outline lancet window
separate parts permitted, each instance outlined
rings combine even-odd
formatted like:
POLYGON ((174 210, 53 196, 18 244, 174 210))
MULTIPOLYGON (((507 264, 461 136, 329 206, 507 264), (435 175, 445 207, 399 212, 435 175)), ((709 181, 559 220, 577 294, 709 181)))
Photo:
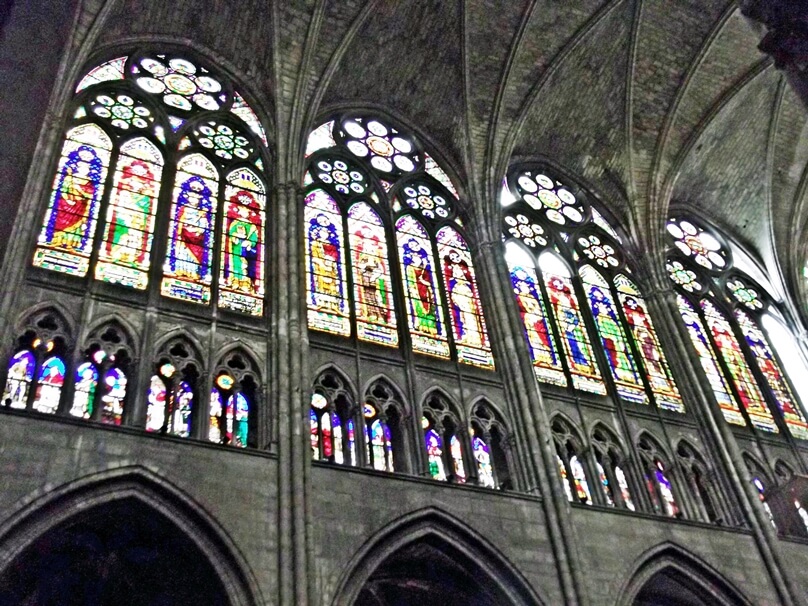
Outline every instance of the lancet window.
POLYGON ((612 507, 621 507, 634 511, 635 505, 632 497, 628 479, 628 466, 619 443, 612 433, 599 425, 592 433, 592 444, 599 483, 606 505, 612 507))
POLYGON ((556 452, 556 459, 558 466, 560 478, 567 497, 570 502, 592 505, 592 497, 583 460, 581 458, 582 448, 580 439, 572 426, 560 417, 556 417, 551 425, 556 452))
POLYGON ((414 135, 382 118, 344 114, 316 128, 309 137, 306 152, 308 166, 305 176, 305 224, 308 325, 310 329, 389 347, 399 347, 405 343, 416 353, 492 369, 494 364, 470 248, 459 211, 460 199, 450 179, 414 135))
POLYGON ((460 416, 453 404, 446 398, 438 394, 429 396, 423 406, 422 428, 427 459, 429 474, 433 479, 458 483, 466 483, 469 479, 467 435, 460 416))
POLYGON ((200 426, 201 419, 198 408, 200 381, 202 370, 200 362, 201 357, 192 344, 182 337, 176 337, 163 344, 156 358, 147 393, 147 406, 146 431, 181 437, 199 437, 201 433, 200 426))
MULTIPOLYGON (((33 257, 34 266, 86 280, 91 275, 95 282, 140 291, 153 287, 166 297, 251 315, 263 315, 265 281, 266 135, 254 111, 228 80, 203 64, 178 55, 140 51, 108 61, 93 69, 78 83, 45 214, 33 257)), ((82 370, 85 382, 92 381, 90 365, 82 370)))
POLYGON ((602 215, 590 202, 585 192, 552 176, 550 171, 539 165, 523 165, 512 169, 503 185, 503 235, 511 281, 537 378, 540 382, 602 395, 612 391, 622 400, 639 404, 655 403, 658 407, 678 412, 684 412, 684 406, 654 328, 647 306, 626 262, 618 235, 602 215))
POLYGON ((763 326, 766 320, 776 309, 761 287, 742 271, 734 267, 731 249, 719 234, 688 217, 674 216, 668 221, 667 230, 671 248, 666 267, 670 277, 678 289, 678 305, 691 340, 716 400, 727 422, 742 426, 749 425, 760 431, 776 433, 786 430, 797 438, 808 439, 808 427, 802 407, 763 326))
POLYGON ((671 476, 667 463, 668 458, 664 454, 664 452, 657 442, 645 434, 639 440, 637 444, 642 465, 647 492, 655 512, 672 517, 681 517, 681 511, 676 499, 674 487, 671 480, 671 476))
POLYGON ((209 441, 241 448, 256 445, 257 410, 256 405, 259 390, 258 373, 253 362, 246 353, 237 350, 229 353, 220 360, 214 371, 214 384, 211 390, 207 436, 209 441))
POLYGON ((358 462, 357 443, 357 418, 355 400, 344 378, 333 370, 326 370, 321 373, 315 382, 310 409, 310 443, 313 460, 325 461, 343 465, 357 466, 358 462))

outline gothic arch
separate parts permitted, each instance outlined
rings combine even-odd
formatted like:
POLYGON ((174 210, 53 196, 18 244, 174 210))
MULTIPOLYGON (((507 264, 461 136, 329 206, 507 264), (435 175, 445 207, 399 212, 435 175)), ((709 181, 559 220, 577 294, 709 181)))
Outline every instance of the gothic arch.
POLYGON ((336 375, 343 383, 344 387, 333 395, 343 395, 349 399, 355 405, 358 392, 354 383, 348 375, 335 364, 331 363, 327 363, 316 370, 313 374, 313 383, 316 387, 322 377, 329 373, 336 375))
MULTIPOLYGON (((411 549, 423 546, 428 551, 437 551, 452 557, 459 566, 483 580, 480 586, 485 588, 494 599, 491 603, 505 603, 517 605, 539 605, 545 603, 522 575, 497 548, 476 532, 449 514, 435 507, 429 507, 404 515, 376 533, 356 552, 347 565, 331 602, 333 606, 353 605, 368 582, 372 582, 374 573, 390 559, 411 549)), ((424 551, 416 551, 413 555, 421 555, 424 551)))
POLYGON ((10 516, 0 523, 0 544, 4 547, 0 553, 0 575, 40 537, 70 521, 74 518, 95 508, 130 501, 162 515, 202 553, 222 584, 232 606, 251 606, 263 602, 255 576, 233 540, 215 519, 194 499, 157 474, 140 466, 129 466, 95 473, 48 491, 41 489, 32 495, 10 516))
POLYGON ((666 542, 650 549, 641 555, 636 561, 628 581, 624 584, 617 602, 618 606, 633 606, 644 603, 637 600, 642 596, 643 590, 656 580, 664 577, 667 582, 685 587, 690 595, 678 596, 682 601, 670 602, 674 606, 751 606, 751 602, 737 590, 733 584, 711 566, 684 548, 672 542, 666 542))
POLYGON ((60 324, 59 336, 71 340, 75 338, 76 332, 76 323, 74 317, 57 301, 45 301, 31 306, 19 314, 15 322, 15 328, 14 332, 18 336, 27 330, 35 328, 33 324, 49 314, 53 314, 57 324, 60 324))
POLYGON ((377 373, 368 379, 365 383, 362 390, 363 397, 374 386, 378 383, 382 383, 393 392, 394 397, 400 406, 403 415, 410 416, 412 412, 406 397, 396 382, 384 373, 377 373))
POLYGON ((127 344, 133 353, 133 356, 137 356, 138 346, 139 345, 138 332, 133 325, 122 315, 115 313, 111 313, 95 319, 88 324, 84 330, 83 341, 85 342, 94 334, 100 334, 109 328, 113 328, 120 331, 123 335, 127 344))
POLYGON ((152 348, 154 358, 167 351, 168 346, 174 342, 189 345, 191 349, 189 358, 197 362, 200 366, 200 372, 205 368, 204 362, 206 358, 202 353, 205 349, 198 338, 190 331, 185 328, 174 328, 165 334, 159 339, 155 343, 152 348))
MULTIPOLYGON (((263 366, 265 362, 262 356, 259 356, 251 346, 246 342, 240 339, 236 339, 218 349, 214 357, 217 364, 221 363, 228 356, 233 353, 238 353, 244 356, 257 373, 263 366)), ((262 378, 263 373, 261 373, 258 379, 262 378)))

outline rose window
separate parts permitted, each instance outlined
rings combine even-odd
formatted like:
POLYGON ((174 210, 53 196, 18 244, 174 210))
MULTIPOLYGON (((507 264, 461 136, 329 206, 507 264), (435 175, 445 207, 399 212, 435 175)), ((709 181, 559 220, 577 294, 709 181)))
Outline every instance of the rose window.
POLYGON ((109 94, 101 94, 88 103, 89 111, 102 118, 109 119, 112 125, 123 130, 127 130, 131 127, 142 129, 147 128, 155 121, 149 109, 128 95, 124 94, 113 95, 109 94))
POLYGON ((701 266, 709 270, 718 271, 726 268, 728 261, 726 252, 717 239, 701 228, 686 220, 671 220, 667 226, 668 233, 675 239, 674 244, 684 255, 692 259, 701 266))
POLYGON ((414 144, 395 129, 386 125, 375 119, 351 118, 342 122, 342 136, 348 149, 357 157, 368 158, 371 165, 383 174, 398 175, 414 171, 420 160, 414 144))
POLYGON ((531 171, 524 171, 518 178, 516 183, 517 189, 523 200, 535 210, 542 211, 549 220, 559 225, 564 225, 569 223, 578 224, 584 220, 584 208, 573 193, 559 182, 552 179, 544 174, 531 171))
POLYGON ((246 160, 253 152, 253 147, 249 140, 236 130, 227 125, 218 123, 213 120, 197 127, 193 134, 199 144, 203 147, 214 151, 216 155, 224 159, 229 160, 235 157, 246 160))
POLYGON ((347 195, 362 194, 366 192, 369 186, 368 180, 365 174, 354 164, 338 158, 325 157, 316 162, 312 169, 320 181, 333 186, 340 194, 347 195))
POLYGON ((164 102, 171 107, 184 111, 191 111, 194 105, 205 110, 218 110, 226 98, 219 82, 204 71, 185 59, 175 58, 165 61, 150 57, 145 57, 131 67, 138 85, 147 92, 162 96, 164 102))
POLYGON ((680 261, 670 260, 665 264, 672 281, 688 292, 695 293, 693 292, 701 291, 703 287, 699 281, 695 272, 685 267, 680 261))
POLYGON ((548 242, 546 238, 545 231, 543 227, 537 223, 531 221, 526 215, 520 213, 506 215, 504 219, 506 226, 506 231, 514 237, 522 241, 526 245, 532 248, 546 246, 548 242))
POLYGON ((435 192, 435 188, 423 183, 413 183, 403 188, 401 196, 406 204, 411 208, 418 211, 425 217, 430 219, 443 218, 447 218, 452 212, 452 208, 446 196, 439 192, 435 192))
POLYGON ((736 300, 751 310, 759 310, 763 308, 763 305, 756 290, 748 286, 742 281, 736 278, 728 281, 727 286, 736 300))
POLYGON ((607 268, 614 268, 618 267, 620 263, 616 256, 616 252, 614 248, 611 244, 601 241, 601 239, 595 235, 590 235, 587 237, 579 237, 578 243, 581 250, 586 257, 602 267, 607 268))

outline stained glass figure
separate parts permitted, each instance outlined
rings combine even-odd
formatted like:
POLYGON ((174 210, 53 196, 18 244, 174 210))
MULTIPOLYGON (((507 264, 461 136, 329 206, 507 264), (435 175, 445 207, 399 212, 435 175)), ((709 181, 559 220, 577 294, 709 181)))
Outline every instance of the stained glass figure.
POLYGON ((78 93, 85 89, 100 83, 124 79, 124 68, 127 56, 112 59, 94 68, 83 77, 77 86, 75 92, 78 93))
POLYGON ((657 484, 662 501, 663 512, 670 517, 676 517, 679 513, 679 508, 675 500, 671 484, 665 474, 665 469, 661 462, 657 460, 655 463, 654 477, 657 484))
POLYGON ((461 235, 451 227, 447 226, 437 232, 438 253, 442 263, 444 283, 448 299, 458 361, 486 368, 493 368, 494 364, 473 267, 470 250, 461 235))
POLYGON ((432 157, 428 153, 424 152, 424 171, 431 176, 444 186, 454 197, 454 198, 459 200, 459 195, 451 180, 446 173, 432 157))
POLYGON ((369 452, 371 452, 373 468, 382 471, 392 471, 392 468, 388 466, 388 456, 392 453, 392 448, 389 438, 389 431, 386 425, 379 419, 375 419, 370 426, 369 452))
POLYGON ((95 278, 143 290, 147 287, 158 194, 162 175, 163 157, 155 145, 145 138, 136 138, 121 145, 113 180, 113 188, 108 208, 103 238, 95 271, 95 278))
POLYGON ((447 218, 454 213, 453 206, 447 198, 431 184, 424 181, 418 181, 410 183, 403 188, 400 195, 401 200, 409 207, 424 217, 431 220, 447 218))
POLYGON ((320 460, 320 435, 319 418, 314 409, 310 409, 310 442, 313 460, 320 460))
POLYGON ((356 449, 356 444, 355 425, 353 419, 349 418, 346 423, 347 443, 350 460, 350 464, 353 466, 357 466, 356 449))
POLYGON ((197 66, 185 59, 175 57, 168 60, 153 56, 144 58, 131 66, 131 72, 138 86, 149 93, 160 96, 165 104, 175 110, 189 112, 196 108, 204 110, 218 110, 228 97, 223 91, 222 84, 205 69, 197 66))
POLYGON ((331 420, 331 426, 334 462, 338 464, 344 464, 344 455, 343 436, 341 419, 337 413, 334 412, 330 414, 331 420))
POLYGON ((249 411, 249 402, 243 393, 239 392, 230 396, 227 401, 226 412, 226 427, 227 443, 240 448, 247 448, 249 411))
POLYGON ((371 187, 370 182, 367 176, 357 163, 337 156, 329 156, 322 156, 312 168, 313 173, 318 181, 332 187, 337 193, 347 197, 365 194, 371 187))
POLYGON ((667 229, 679 251, 687 257, 692 259, 699 265, 709 270, 719 271, 727 267, 728 261, 728 254, 717 239, 705 230, 684 219, 670 219, 667 225, 667 229))
POLYGON ((388 250, 384 226, 378 215, 367 203, 359 202, 350 207, 348 214, 348 227, 354 287, 354 304, 357 326, 357 335, 360 340, 368 341, 390 346, 398 346, 398 336, 387 250, 388 250))
POLYGON ((443 459, 442 440, 438 433, 433 429, 427 426, 425 433, 425 445, 428 459, 429 473, 434 480, 446 481, 446 475, 444 470, 443 459))
POLYGON ((166 417, 167 393, 166 386, 162 379, 156 374, 151 377, 150 385, 147 397, 147 411, 146 430, 153 432, 161 431, 165 425, 166 417))
POLYGON ((237 91, 234 95, 233 102, 230 111, 244 121, 253 132, 258 136, 266 147, 268 143, 265 131, 260 121, 252 108, 237 91))
POLYGON ((632 501, 627 479, 624 472, 619 466, 615 466, 614 469, 616 479, 621 492, 623 502, 628 509, 635 512, 635 507, 632 501))
POLYGON ((585 219, 585 208, 572 192, 561 183, 552 179, 543 173, 531 170, 521 172, 516 181, 516 188, 521 197, 531 208, 543 213, 546 218, 557 225, 580 224, 585 219))
MULTIPOLYGON (((211 391, 211 395, 209 411, 209 421, 208 438, 210 441, 218 444, 223 442, 223 431, 222 422, 224 409, 222 400, 222 396, 218 388, 214 387, 211 391)), ((316 414, 315 419, 316 422, 316 414)))
POLYGON ((649 400, 625 335, 622 324, 612 299, 608 283, 597 271, 585 264, 579 271, 595 323, 618 394, 625 399, 636 403, 647 404, 649 400))
POLYGON ((88 419, 92 417, 95 400, 95 396, 98 384, 98 373, 93 362, 85 362, 78 367, 75 372, 74 398, 73 403, 69 411, 71 415, 81 418, 88 419))
POLYGON ((189 384, 182 380, 175 389, 173 396, 168 432, 179 437, 188 437, 191 433, 191 420, 193 401, 193 393, 189 384))
POLYGON ((344 238, 341 213, 337 204, 325 191, 319 189, 307 194, 304 217, 305 223, 307 291, 308 297, 308 324, 309 328, 346 336, 351 335, 350 317, 348 307, 346 269, 344 259, 344 238))
POLYGON ((608 478, 604 469, 600 462, 596 462, 596 467, 600 484, 602 489, 602 492, 608 506, 613 507, 615 504, 612 492, 612 488, 608 478))
POLYGON ((511 282, 525 331, 525 335, 529 345, 535 374, 539 381, 561 386, 567 386, 567 381, 549 322, 547 311, 536 274, 534 263, 530 256, 514 243, 506 243, 506 256, 511 278, 511 282))
POLYGON ((584 469, 577 456, 572 456, 570 459, 570 466, 576 490, 576 495, 579 502, 590 505, 592 504, 591 495, 585 473, 584 469))
POLYGON ((34 256, 34 265, 80 277, 86 275, 93 247, 95 227, 110 159, 112 143, 109 137, 99 126, 92 124, 83 124, 68 131, 62 151, 45 219, 34 256))
POLYGON ((219 285, 219 306, 252 315, 263 314, 264 272, 265 188, 258 176, 251 169, 241 168, 230 173, 226 178, 224 220, 222 224, 222 249, 219 285))
POLYGON ((562 458, 558 455, 556 455, 556 459, 563 488, 567 497, 568 501, 573 502, 574 499, 567 472, 566 466, 562 458))
POLYGON ((9 362, 7 379, 2 398, 3 405, 16 409, 26 409, 28 398, 32 381, 33 381, 36 363, 33 353, 27 350, 22 350, 15 354, 9 362))
POLYGON ((636 286, 625 275, 619 274, 614 280, 625 317, 642 360, 648 382, 651 388, 658 406, 677 412, 684 412, 684 405, 674 381, 658 339, 644 300, 636 286))
POLYGON ((767 339, 754 320, 741 310, 736 310, 735 315, 740 328, 760 370, 764 377, 781 411, 787 427, 793 436, 800 439, 808 439, 808 427, 799 404, 792 391, 769 344, 767 339))
POLYGON ((37 382, 35 396, 33 404, 33 409, 40 412, 51 414, 57 411, 65 378, 65 365, 63 360, 58 357, 54 356, 44 361, 40 370, 37 382))
MULTIPOLYGON (((322 455, 324 460, 331 460, 334 454, 334 450, 332 430, 332 418, 330 413, 325 413, 320 418, 322 446, 322 455)), ((338 448, 337 452, 341 454, 340 450, 338 448)))
POLYGON ((571 374, 574 387, 581 390, 606 395, 606 389, 594 358, 586 329, 568 271, 561 260, 551 253, 545 252, 540 257, 539 262, 550 301, 550 306, 554 313, 560 329, 562 342, 571 374))
POLYGON ((403 136, 394 128, 381 122, 377 119, 351 118, 342 121, 341 128, 341 136, 348 150, 356 156, 362 158, 367 158, 371 166, 378 171, 382 177, 389 176, 396 176, 414 171, 420 161, 418 153, 413 142, 403 136))
POLYGON ((118 425, 122 424, 127 385, 127 378, 124 372, 119 368, 113 366, 107 370, 104 377, 103 386, 104 393, 101 397, 101 421, 108 424, 118 425))
POLYGON ((472 447, 473 455, 477 465, 477 471, 478 481, 480 485, 490 488, 495 488, 496 484, 494 478, 490 450, 485 441, 477 435, 473 435, 472 440, 472 447))
POLYGON ((450 452, 453 464, 454 472, 454 481, 458 483, 466 483, 466 474, 463 460, 463 456, 461 442, 455 434, 450 437, 450 452))
MULTIPOLYGON (((698 316, 693 308, 680 294, 677 298, 678 306, 692 343, 699 358, 703 370, 711 386, 713 393, 725 419, 729 423, 743 426, 747 425, 734 398, 731 394, 728 381, 718 363, 717 355, 698 316)), ((766 420, 768 415, 764 415, 762 420, 764 428, 774 428, 773 421, 766 420)))
POLYGON ((746 361, 729 323, 719 310, 708 299, 702 299, 701 304, 706 322, 716 346, 722 357, 727 367, 739 398, 754 426, 765 431, 776 432, 778 431, 771 413, 746 361))
POLYGON ((405 282, 405 299, 407 303, 408 320, 414 351, 444 358, 449 358, 449 349, 441 299, 434 272, 434 262, 431 243, 423 226, 410 216, 403 216, 396 222, 396 232, 401 269, 405 282))
POLYGON ((169 247, 164 269, 161 291, 163 295, 191 302, 206 304, 210 302, 212 247, 218 189, 218 174, 212 163, 200 154, 192 154, 181 159, 178 164, 169 231, 169 247))

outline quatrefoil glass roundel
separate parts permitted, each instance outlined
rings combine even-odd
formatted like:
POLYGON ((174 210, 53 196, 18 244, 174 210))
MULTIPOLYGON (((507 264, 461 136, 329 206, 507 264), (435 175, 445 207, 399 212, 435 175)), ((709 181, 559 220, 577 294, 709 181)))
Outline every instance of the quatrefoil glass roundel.
POLYGON ((196 106, 205 110, 214 110, 219 109, 224 98, 220 82, 209 75, 203 73, 201 69, 189 61, 179 58, 173 58, 167 61, 152 57, 147 57, 140 60, 138 65, 133 66, 132 70, 135 75, 138 86, 149 93, 162 96, 164 103, 170 107, 184 111, 190 111, 196 106))
POLYGON ((357 165, 340 158, 324 157, 316 162, 312 170, 318 179, 322 182, 333 186, 336 191, 344 195, 356 195, 365 193, 369 186, 368 178, 357 165))
POLYGON ((754 310, 759 310, 763 308, 763 304, 759 297, 758 293, 755 289, 748 286, 741 280, 736 278, 727 282, 727 286, 735 299, 749 309, 754 310))
POLYGON ((700 227, 687 220, 671 219, 667 226, 667 231, 674 240, 674 243, 678 250, 701 266, 709 270, 718 271, 725 269, 728 263, 728 254, 717 239, 700 227))
POLYGON ((680 261, 670 260, 665 264, 671 280, 685 290, 692 293, 702 290, 702 286, 695 272, 685 267, 680 261))
POLYGON ((402 192, 402 196, 406 204, 411 208, 418 211, 425 217, 431 219, 439 219, 446 218, 452 213, 452 208, 446 196, 441 193, 436 192, 434 188, 424 183, 414 183, 403 188, 402 192))
POLYGON ((412 142, 396 130, 376 119, 352 118, 343 121, 342 128, 346 147, 357 157, 368 158, 371 165, 382 174, 393 175, 398 175, 414 171, 419 161, 418 155, 412 142))
POLYGON ((584 208, 573 193, 559 182, 554 180, 542 173, 531 171, 525 171, 516 180, 517 189, 525 202, 538 211, 542 211, 550 221, 559 225, 578 224, 584 220, 584 208))
POLYGON ((521 213, 507 214, 504 219, 506 230, 510 235, 520 240, 526 245, 532 248, 546 246, 548 242, 545 236, 545 231, 543 227, 534 221, 532 221, 525 215, 521 213))
POLYGON ((611 244, 604 242, 596 235, 583 236, 578 239, 578 244, 580 249, 586 257, 602 267, 607 268, 616 268, 620 264, 614 248, 611 244))
POLYGON ((113 126, 122 130, 128 130, 129 128, 142 129, 148 128, 154 121, 151 111, 140 102, 125 94, 101 94, 92 99, 88 104, 90 112, 104 119, 108 119, 113 126))

